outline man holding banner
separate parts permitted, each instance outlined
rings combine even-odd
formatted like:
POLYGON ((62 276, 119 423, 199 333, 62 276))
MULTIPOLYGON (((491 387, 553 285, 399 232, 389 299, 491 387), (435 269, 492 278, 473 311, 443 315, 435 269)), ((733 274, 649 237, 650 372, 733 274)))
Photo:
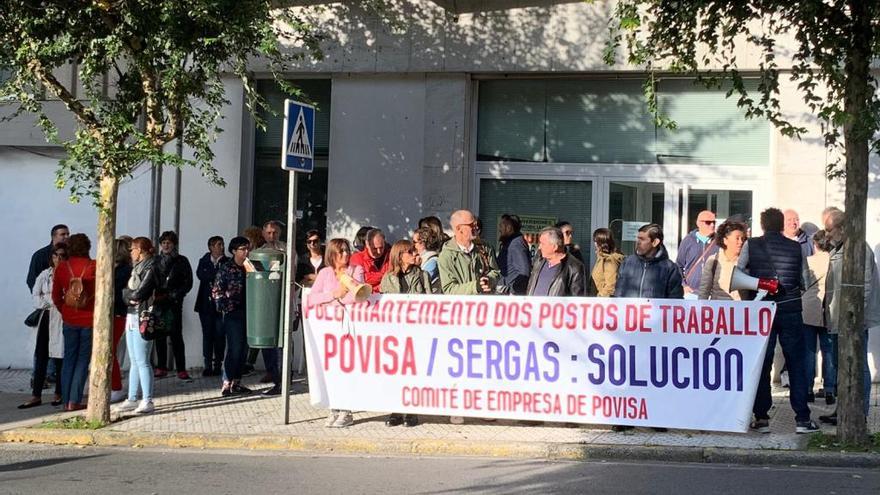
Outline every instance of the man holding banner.
POLYGON ((579 297, 585 295, 584 265, 573 256, 567 253, 564 243, 564 239, 561 229, 554 227, 546 227, 539 233, 539 249, 542 257, 534 263, 528 283, 527 294, 531 296, 574 296, 579 297))
POLYGON ((663 243, 663 234, 661 225, 652 223, 642 226, 638 231, 634 255, 626 257, 620 269, 618 276, 614 296, 619 297, 679 299, 683 298, 682 275, 678 266, 669 258, 668 253, 663 243))
MULTIPOLYGON (((675 299, 683 298, 682 276, 679 266, 669 258, 668 253, 663 242, 663 234, 661 225, 652 223, 642 226, 638 231, 635 248, 635 254, 626 257, 620 269, 614 295, 620 297, 675 299)), ((621 425, 613 425, 611 430, 620 432, 630 430, 633 426, 621 425)), ((657 431, 666 431, 666 428, 653 428, 657 431)))
POLYGON ((492 292, 497 284, 500 277, 500 273, 494 253, 482 246, 478 246, 474 244, 476 220, 473 214, 467 210, 458 210, 451 215, 450 222, 454 237, 445 243, 439 256, 439 269, 443 292, 445 294, 474 295, 492 292))
POLYGON ((754 419, 750 427, 761 433, 770 433, 768 413, 772 404, 770 376, 777 337, 782 348, 789 373, 790 385, 789 400, 796 417, 796 434, 819 432, 819 427, 810 418, 811 412, 807 403, 807 391, 805 366, 805 346, 801 296, 803 287, 804 261, 800 245, 782 234, 784 227, 784 214, 777 208, 768 208, 761 213, 760 222, 764 235, 750 239, 744 246, 737 264, 739 269, 743 270, 753 277, 779 280, 778 292, 765 298, 778 304, 770 335, 753 407, 754 419))

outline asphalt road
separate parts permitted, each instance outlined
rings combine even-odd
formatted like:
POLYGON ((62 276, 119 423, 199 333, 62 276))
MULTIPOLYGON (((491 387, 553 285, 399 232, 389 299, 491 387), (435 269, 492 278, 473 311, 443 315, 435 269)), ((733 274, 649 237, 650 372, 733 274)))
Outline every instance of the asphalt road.
POLYGON ((806 495, 811 494, 880 494, 880 471, 859 469, 732 466, 728 465, 598 462, 552 462, 528 460, 500 460, 477 458, 374 457, 312 456, 277 453, 225 452, 189 450, 75 448, 0 444, 0 494, 80 494, 97 495, 172 494, 177 495, 218 494, 382 494, 511 493, 632 494, 736 494, 765 493, 806 495))

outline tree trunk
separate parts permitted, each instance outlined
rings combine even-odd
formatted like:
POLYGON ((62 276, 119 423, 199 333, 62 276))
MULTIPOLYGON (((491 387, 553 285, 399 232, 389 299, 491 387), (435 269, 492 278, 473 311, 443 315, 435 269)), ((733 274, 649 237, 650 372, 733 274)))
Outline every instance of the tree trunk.
POLYGON ((846 61, 845 112, 850 116, 844 125, 846 161, 844 247, 841 291, 836 297, 840 297, 839 331, 838 406, 838 439, 845 444, 864 445, 868 442, 867 426, 863 408, 863 369, 865 365, 864 316, 864 282, 867 189, 870 128, 866 124, 872 94, 869 85, 869 65, 871 58, 872 30, 870 17, 866 3, 861 0, 850 0, 852 24, 852 48, 846 61))
POLYGON ((113 341, 114 265, 118 179, 106 174, 100 181, 100 207, 98 211, 97 234, 97 273, 95 293, 95 304, 93 326, 93 344, 90 368, 87 419, 107 424, 110 420, 110 379, 112 358, 111 349, 113 341))

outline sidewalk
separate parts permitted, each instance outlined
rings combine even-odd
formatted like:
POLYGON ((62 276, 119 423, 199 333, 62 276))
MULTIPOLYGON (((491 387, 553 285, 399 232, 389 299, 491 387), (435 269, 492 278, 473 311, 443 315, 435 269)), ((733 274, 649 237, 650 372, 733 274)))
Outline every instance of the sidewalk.
MULTIPOLYGON (((71 415, 47 404, 52 395, 44 393, 44 405, 23 411, 15 408, 28 397, 29 372, 24 370, 0 370, 0 440, 140 446, 166 446, 216 448, 284 449, 308 451, 384 454, 482 455, 486 456, 564 458, 606 457, 669 460, 738 462, 727 459, 733 454, 743 462, 761 463, 768 453, 789 453, 784 462, 796 462, 797 454, 803 456, 809 435, 795 435, 793 413, 788 405, 786 389, 774 389, 774 406, 771 412, 771 434, 735 434, 677 430, 661 433, 639 427, 632 433, 616 433, 604 426, 573 427, 560 424, 526 426, 514 421, 491 422, 467 418, 465 425, 451 425, 446 417, 422 416, 420 425, 413 428, 384 426, 385 414, 357 412, 353 427, 341 429, 325 428, 323 424, 328 411, 311 407, 304 380, 297 380, 292 389, 290 424, 283 425, 281 397, 262 397, 256 391, 269 387, 258 383, 259 374, 245 378, 245 384, 255 390, 254 395, 224 398, 219 395, 219 378, 195 378, 190 383, 171 377, 155 381, 156 412, 150 415, 124 418, 98 431, 26 429, 47 420, 71 415)), ((879 387, 875 384, 869 428, 872 432, 880 431, 879 387)), ((811 407, 814 419, 833 410, 818 398, 811 407)), ((823 426, 823 433, 834 433, 834 427, 823 426)), ((868 454, 868 458, 876 458, 876 465, 880 466, 880 456, 868 454)))

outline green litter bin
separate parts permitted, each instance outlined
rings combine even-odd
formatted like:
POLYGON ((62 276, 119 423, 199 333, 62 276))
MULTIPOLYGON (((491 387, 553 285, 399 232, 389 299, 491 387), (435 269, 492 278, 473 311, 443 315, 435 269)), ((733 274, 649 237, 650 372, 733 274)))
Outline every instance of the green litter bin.
POLYGON ((247 337, 248 345, 253 348, 275 348, 281 345, 280 337, 283 306, 282 301, 285 273, 285 253, 274 249, 266 249, 262 248, 250 252, 248 258, 255 270, 246 274, 246 309, 247 337))

